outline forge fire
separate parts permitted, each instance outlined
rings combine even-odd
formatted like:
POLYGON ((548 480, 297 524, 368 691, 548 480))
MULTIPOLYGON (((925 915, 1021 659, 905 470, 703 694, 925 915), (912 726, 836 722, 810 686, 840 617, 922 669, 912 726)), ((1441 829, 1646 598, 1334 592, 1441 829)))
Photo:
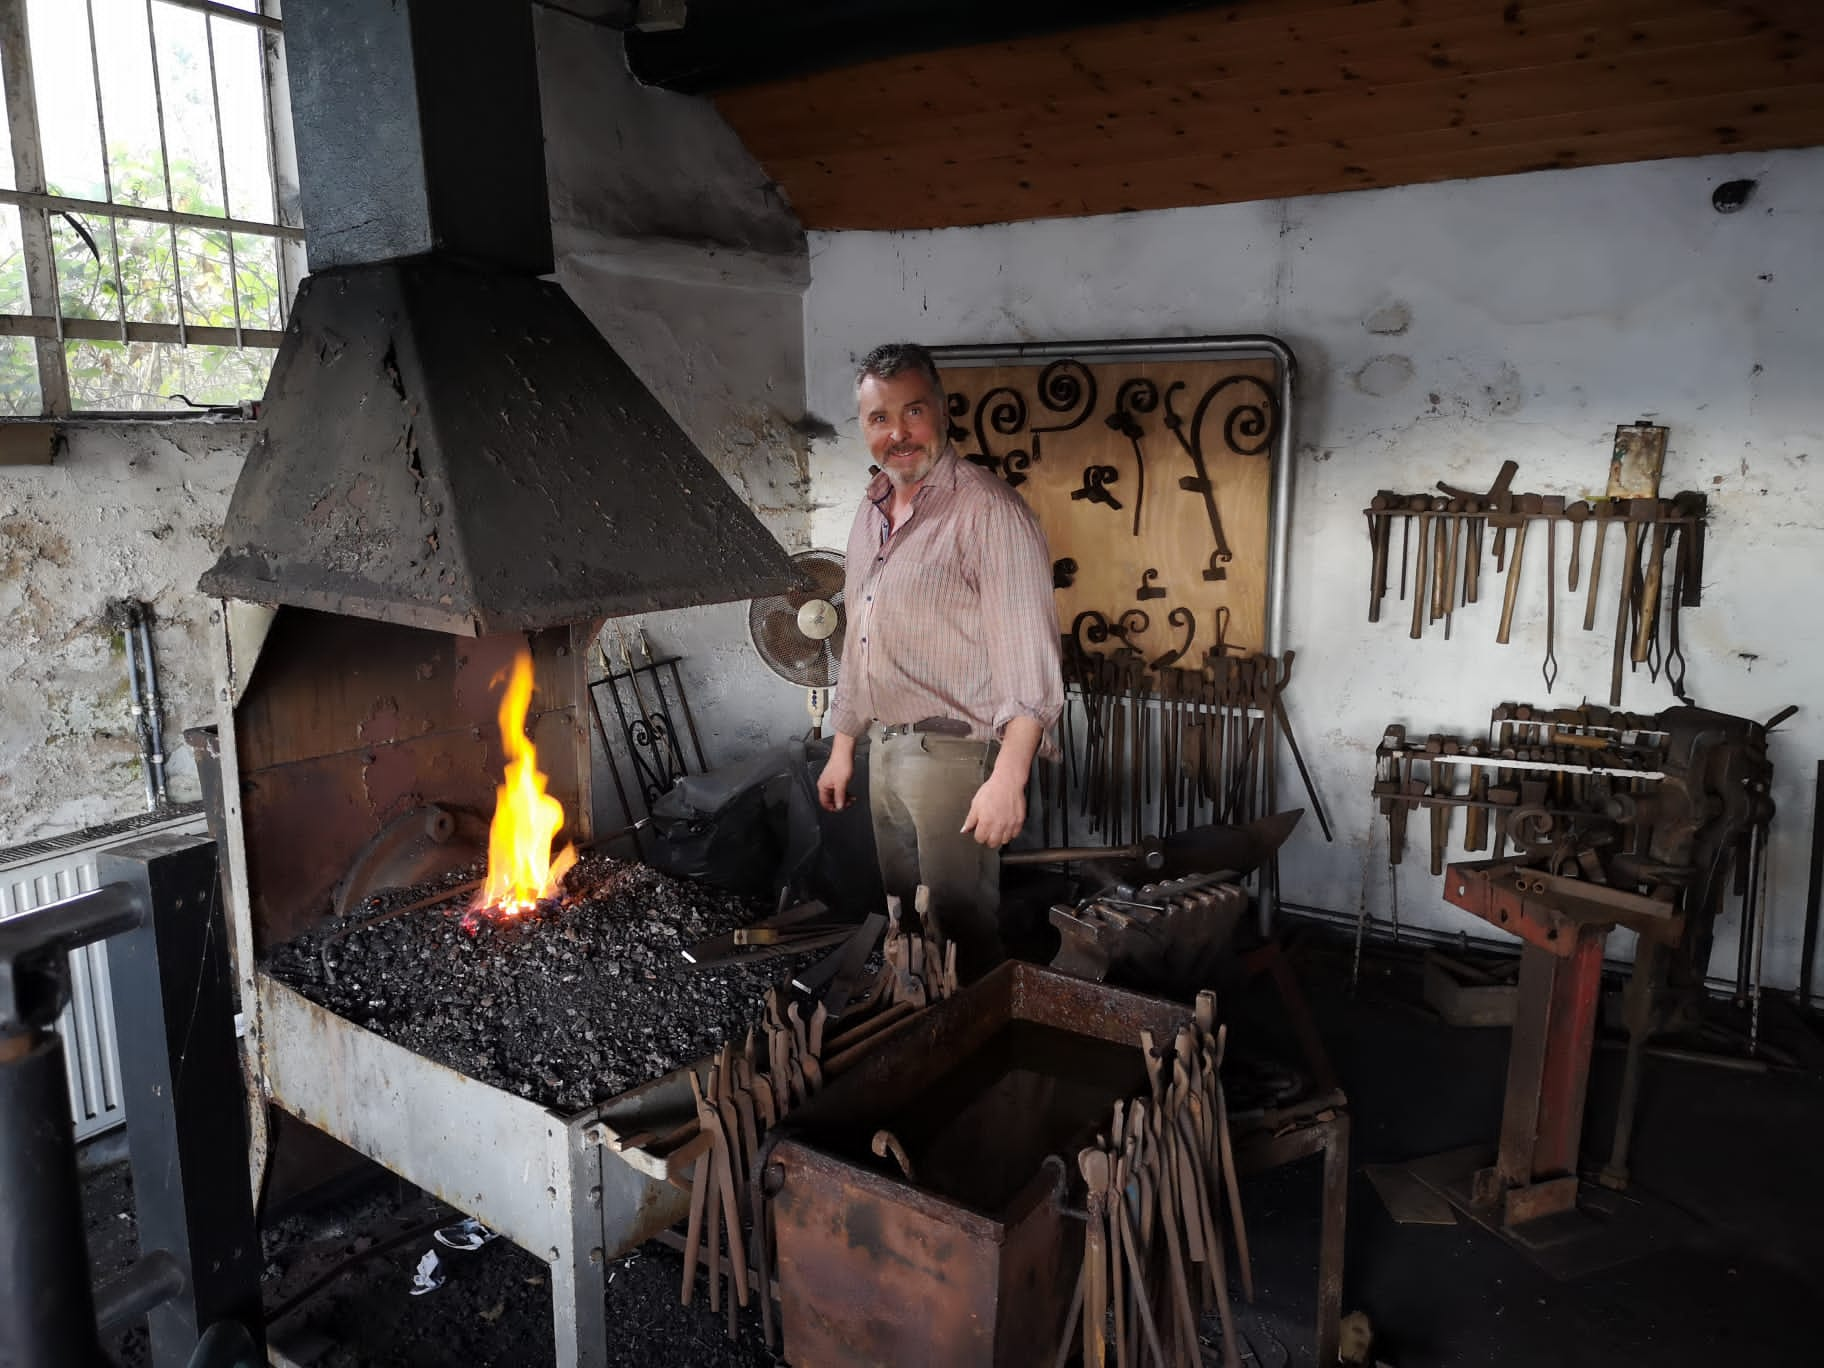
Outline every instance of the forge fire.
POLYGON ((491 826, 485 881, 471 908, 471 916, 516 916, 533 910, 540 901, 554 897, 577 857, 574 847, 567 844, 553 857, 552 846, 566 819, 562 803, 547 792, 547 777, 538 767, 536 747, 524 729, 533 689, 533 670, 530 652, 522 649, 516 658, 499 705, 499 726, 507 762, 491 826))

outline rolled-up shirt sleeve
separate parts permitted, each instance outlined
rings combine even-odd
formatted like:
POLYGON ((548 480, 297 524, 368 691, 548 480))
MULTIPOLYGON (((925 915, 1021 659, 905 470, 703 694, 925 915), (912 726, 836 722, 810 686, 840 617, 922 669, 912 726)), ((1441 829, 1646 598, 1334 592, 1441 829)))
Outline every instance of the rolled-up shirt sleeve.
POLYGON ((989 500, 981 509, 979 551, 979 587, 985 645, 994 694, 993 732, 998 738, 1014 717, 1031 717, 1044 729, 1040 754, 1049 758, 1059 754, 1053 731, 1064 705, 1060 644, 1048 547, 1042 527, 1026 504, 1016 496, 989 500))

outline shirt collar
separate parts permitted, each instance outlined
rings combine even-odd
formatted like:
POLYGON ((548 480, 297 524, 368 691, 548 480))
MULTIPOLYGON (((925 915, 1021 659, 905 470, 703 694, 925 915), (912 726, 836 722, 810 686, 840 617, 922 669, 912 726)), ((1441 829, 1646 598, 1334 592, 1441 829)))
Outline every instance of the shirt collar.
MULTIPOLYGON (((953 492, 958 488, 960 460, 953 444, 947 442, 942 453, 914 496, 915 501, 921 498, 928 489, 939 488, 953 492)), ((891 481, 884 471, 875 475, 868 488, 867 497, 877 507, 884 505, 894 489, 891 481)))

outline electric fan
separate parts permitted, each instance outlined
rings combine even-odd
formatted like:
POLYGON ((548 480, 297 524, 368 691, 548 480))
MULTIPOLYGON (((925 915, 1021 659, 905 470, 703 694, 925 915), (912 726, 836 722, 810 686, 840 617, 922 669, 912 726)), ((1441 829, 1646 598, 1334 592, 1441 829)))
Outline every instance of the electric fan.
POLYGON ((752 599, 749 609, 749 629, 754 646, 765 663, 781 678, 807 689, 814 736, 820 737, 823 719, 828 710, 831 690, 837 680, 846 624, 844 601, 844 557, 830 550, 808 550, 790 557, 800 573, 800 585, 783 593, 752 599))

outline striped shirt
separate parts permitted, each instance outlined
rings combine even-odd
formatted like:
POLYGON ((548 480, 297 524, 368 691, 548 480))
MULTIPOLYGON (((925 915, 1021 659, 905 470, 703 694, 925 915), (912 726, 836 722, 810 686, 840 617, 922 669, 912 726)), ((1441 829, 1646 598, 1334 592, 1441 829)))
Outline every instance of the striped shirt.
POLYGON ((1051 733, 1063 707, 1059 636, 1048 551, 1043 531, 1026 503, 1002 481, 947 448, 915 494, 911 514, 892 532, 889 518, 893 487, 884 473, 873 479, 850 532, 845 572, 846 633, 831 722, 842 733, 859 737, 873 720, 890 724, 946 718, 967 722, 973 740, 998 739, 1011 718, 1032 717, 1044 728, 1041 755, 1058 753, 1051 733))

